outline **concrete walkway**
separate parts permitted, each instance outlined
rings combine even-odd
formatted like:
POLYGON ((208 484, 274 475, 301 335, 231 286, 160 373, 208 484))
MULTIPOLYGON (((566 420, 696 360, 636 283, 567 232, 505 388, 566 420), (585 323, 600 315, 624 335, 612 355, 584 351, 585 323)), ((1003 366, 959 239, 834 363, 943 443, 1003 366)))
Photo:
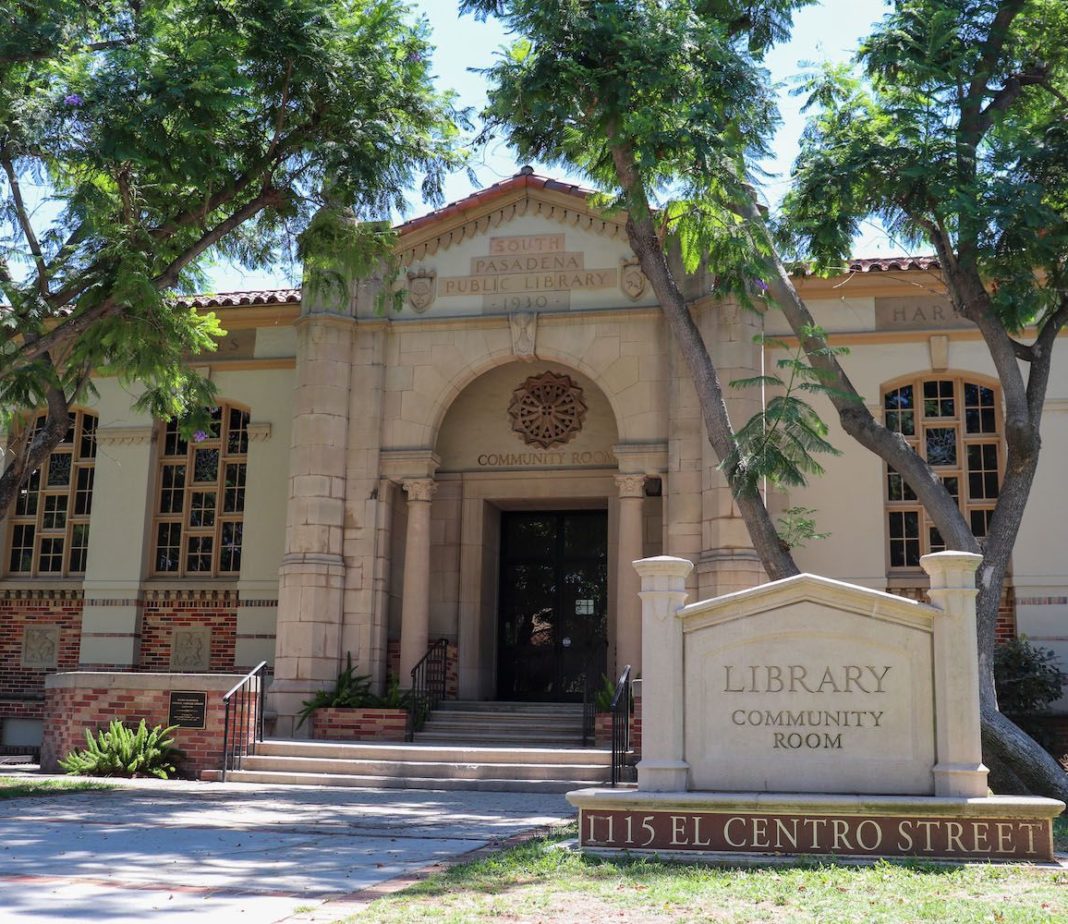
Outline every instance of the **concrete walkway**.
POLYGON ((528 832, 568 821, 574 814, 561 795, 374 790, 197 783, 133 781, 116 790, 0 801, 0 921, 53 922, 101 921, 116 924, 155 922, 331 922, 358 912, 368 901, 413 879, 422 871, 528 832))

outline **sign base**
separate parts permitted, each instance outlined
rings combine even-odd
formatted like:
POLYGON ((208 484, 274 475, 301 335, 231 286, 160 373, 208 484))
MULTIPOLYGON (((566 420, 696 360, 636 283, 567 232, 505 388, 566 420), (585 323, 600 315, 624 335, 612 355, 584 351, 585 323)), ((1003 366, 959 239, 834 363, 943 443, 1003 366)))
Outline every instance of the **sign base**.
POLYGON ((830 855, 852 857, 905 857, 967 861, 1053 861, 1052 820, 1064 810, 1065 804, 1051 799, 1004 796, 977 798, 823 795, 780 793, 694 792, 662 793, 631 790, 585 789, 566 794, 569 802, 579 809, 579 846, 599 853, 641 851, 681 857, 698 854, 763 855, 830 855))

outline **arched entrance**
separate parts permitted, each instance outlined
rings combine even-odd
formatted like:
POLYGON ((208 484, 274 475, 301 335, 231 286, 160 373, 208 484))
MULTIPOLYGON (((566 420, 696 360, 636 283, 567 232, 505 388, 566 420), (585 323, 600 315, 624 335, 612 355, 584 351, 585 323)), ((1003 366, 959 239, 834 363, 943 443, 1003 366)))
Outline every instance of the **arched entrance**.
POLYGON ((616 420, 606 396, 594 382, 574 369, 548 362, 516 363, 496 367, 471 382, 456 398, 443 419, 436 443, 439 516, 453 524, 442 543, 443 559, 449 559, 448 541, 457 542, 457 632, 460 698, 563 702, 580 700, 587 684, 597 686, 613 664, 616 559, 612 552, 618 546, 616 420))

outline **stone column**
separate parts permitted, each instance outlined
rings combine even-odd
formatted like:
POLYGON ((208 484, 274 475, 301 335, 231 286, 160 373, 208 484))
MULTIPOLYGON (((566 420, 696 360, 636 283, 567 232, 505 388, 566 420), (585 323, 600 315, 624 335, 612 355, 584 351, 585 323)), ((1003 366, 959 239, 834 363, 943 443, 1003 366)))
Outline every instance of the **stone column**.
POLYGON ((684 724, 683 631, 677 613, 687 599, 686 581, 694 565, 685 559, 660 556, 635 562, 634 566, 641 578, 643 675, 642 682, 642 758, 638 765, 638 789, 642 791, 675 792, 686 791, 689 766, 684 757, 684 724))
POLYGON ((643 511, 645 476, 641 474, 621 474, 615 478, 620 494, 619 500, 616 581, 616 605, 615 624, 616 658, 615 671, 617 676, 629 664, 632 668, 632 677, 640 676, 642 661, 640 579, 632 564, 643 557, 643 511))
POLYGON ((399 678, 401 688, 409 688, 411 671, 427 652, 429 631, 429 609, 431 524, 431 500, 436 489, 436 482, 431 479, 404 480, 403 487, 408 496, 408 510, 402 595, 402 615, 399 678))
POLYGON ((923 556, 920 564, 930 577, 929 598, 942 613, 933 622, 933 648, 936 740, 935 795, 951 797, 986 797, 988 769, 982 763, 978 669, 975 573, 982 559, 978 554, 948 551, 923 556))

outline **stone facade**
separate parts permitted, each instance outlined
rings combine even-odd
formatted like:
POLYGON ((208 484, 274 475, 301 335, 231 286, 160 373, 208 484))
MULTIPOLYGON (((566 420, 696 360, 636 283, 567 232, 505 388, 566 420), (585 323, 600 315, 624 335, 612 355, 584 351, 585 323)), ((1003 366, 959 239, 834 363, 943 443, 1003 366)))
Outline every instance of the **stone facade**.
MULTIPOLYGON (((381 308, 382 279, 351 279, 346 286, 204 298, 194 303, 217 311, 230 337, 202 363, 222 398, 250 415, 240 569, 224 574, 157 572, 155 519, 161 502, 161 428, 132 408, 129 394, 110 378, 97 383, 98 453, 86 572, 54 578, 3 572, 0 605, 0 743, 26 744, 41 721, 44 677, 57 670, 242 672, 267 659, 275 669, 270 702, 280 734, 308 734, 294 726, 303 699, 333 682, 348 653, 380 691, 391 677, 405 678, 434 638, 449 640, 448 694, 466 699, 495 699, 529 679, 501 676, 509 657, 542 664, 540 697, 575 699, 582 685, 643 663, 634 559, 667 553, 695 562, 685 588, 696 599, 745 589, 766 579, 705 435, 695 391, 618 220, 595 213, 580 190, 523 173, 473 197, 398 227, 399 285, 408 286, 400 311, 381 308), (544 610, 504 613, 510 591, 537 571, 543 575, 544 610), (509 529, 558 529, 558 544, 524 563, 509 529), (592 515, 589 536, 569 545, 572 512, 592 515), (56 667, 45 666, 51 635, 26 636, 29 628, 57 628, 56 667), (519 523, 522 514, 544 515, 540 523, 519 523), (27 643, 40 658, 24 666, 27 643)), ((976 330, 932 309, 945 303, 935 292, 910 313, 900 300, 938 281, 929 264, 860 264, 838 280, 799 279, 802 294, 833 342, 850 348, 844 367, 878 416, 885 390, 906 375, 991 383, 995 371, 976 330)), ((768 497, 774 518, 790 507, 810 507, 827 538, 795 551, 800 569, 907 596, 922 596, 927 580, 919 569, 892 566, 887 537, 887 473, 881 461, 852 444, 825 406, 831 440, 845 455, 823 459, 827 472, 802 489, 768 497)), ((1018 543, 998 637, 1020 632, 1068 657, 1068 574, 1061 552, 1068 542, 1057 459, 1068 453, 1068 363, 1057 360, 1045 415, 1044 457, 1018 543)), ((680 274, 692 311, 724 381, 759 375, 782 355, 754 340, 761 332, 791 340, 782 320, 708 298, 710 276, 680 274)), ((737 424, 760 408, 759 389, 727 389, 728 410, 737 424)))

